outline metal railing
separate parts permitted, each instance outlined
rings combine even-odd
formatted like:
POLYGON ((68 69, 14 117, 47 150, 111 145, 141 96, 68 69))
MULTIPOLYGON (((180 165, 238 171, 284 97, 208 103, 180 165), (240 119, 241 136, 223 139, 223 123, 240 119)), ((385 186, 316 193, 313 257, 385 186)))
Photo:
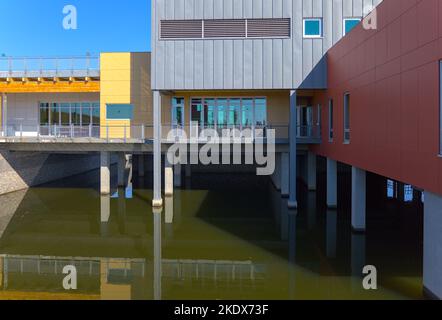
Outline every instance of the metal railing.
POLYGON ((93 77, 98 77, 100 73, 100 61, 99 57, 91 56, 77 56, 75 57, 0 57, 0 77, 3 78, 26 77, 80 77, 88 76, 93 77))
MULTIPOLYGON (((154 130, 153 125, 130 125, 126 126, 108 125, 104 126, 89 124, 91 125, 30 125, 22 123, 0 127, 0 141, 7 142, 94 142, 121 143, 145 143, 146 141, 154 139, 154 130)), ((229 137, 233 139, 241 138, 247 141, 254 141, 267 139, 269 135, 269 130, 274 130, 276 141, 289 140, 290 127, 286 124, 276 124, 261 126, 208 126, 194 125, 182 126, 171 124, 163 124, 161 127, 161 138, 163 143, 174 143, 180 141, 190 141, 207 142, 217 137, 222 138, 229 137), (227 130, 230 135, 225 135, 227 130)), ((321 140, 321 130, 319 125, 311 126, 297 126, 297 139, 321 140)))

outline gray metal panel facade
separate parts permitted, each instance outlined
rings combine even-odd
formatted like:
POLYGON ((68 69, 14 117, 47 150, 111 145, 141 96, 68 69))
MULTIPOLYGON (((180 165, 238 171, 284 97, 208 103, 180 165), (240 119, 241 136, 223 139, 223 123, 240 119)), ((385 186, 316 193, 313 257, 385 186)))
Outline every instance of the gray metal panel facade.
MULTIPOLYGON (((360 17, 368 13, 383 0, 152 0, 152 89, 157 90, 200 90, 245 89, 296 89, 309 75, 330 47, 342 38, 343 31, 343 19, 349 17, 360 17), (265 39, 239 39, 159 40, 159 20, 196 19, 236 19, 238 18, 291 18, 292 35, 290 39, 285 38, 265 39), (308 17, 323 18, 323 37, 318 39, 303 39, 303 19, 308 17)), ((311 84, 312 88, 322 88, 325 81, 318 81, 317 85, 311 84)))

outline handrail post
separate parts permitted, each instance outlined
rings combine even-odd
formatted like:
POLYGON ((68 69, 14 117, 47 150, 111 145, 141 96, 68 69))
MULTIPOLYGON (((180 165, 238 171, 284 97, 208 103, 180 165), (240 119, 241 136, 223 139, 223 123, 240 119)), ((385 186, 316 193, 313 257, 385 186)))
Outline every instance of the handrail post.
POLYGON ((108 144, 109 142, 109 125, 106 125, 106 140, 108 144))
POLYGON ((141 126, 141 138, 144 144, 145 138, 145 126, 143 123, 141 126))
POLYGON ((72 140, 74 137, 74 127, 72 123, 71 126, 70 130, 71 134, 70 135, 72 140))
POLYGON ((90 122, 89 127, 89 138, 92 138, 92 125, 90 122))
POLYGON ((23 125, 24 124, 20 123, 20 138, 21 142, 23 138, 23 125))
POLYGON ((125 124, 124 126, 124 143, 128 142, 127 141, 127 129, 126 131, 127 126, 125 124))

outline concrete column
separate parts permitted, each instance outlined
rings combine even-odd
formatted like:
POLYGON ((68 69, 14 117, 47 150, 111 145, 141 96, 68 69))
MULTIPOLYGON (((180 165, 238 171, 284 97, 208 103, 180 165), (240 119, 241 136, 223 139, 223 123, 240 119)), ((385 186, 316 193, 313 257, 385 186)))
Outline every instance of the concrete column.
POLYGON ((109 195, 110 193, 110 152, 101 152, 100 159, 101 159, 100 174, 100 191, 102 195, 109 195))
POLYGON ((181 175, 182 177, 181 170, 181 164, 178 164, 174 165, 174 186, 180 188, 182 184, 182 182, 181 175))
POLYGON ((126 159, 126 155, 122 152, 118 153, 118 187, 125 187, 126 183, 125 175, 126 171, 126 163, 127 163, 126 159))
POLYGON ((352 167, 352 227, 354 231, 361 232, 365 231, 366 227, 366 173, 365 171, 355 167, 352 167))
POLYGON ((337 164, 334 160, 327 158, 327 207, 331 209, 336 209, 337 207, 337 164))
POLYGON ((436 299, 442 299, 442 218, 442 196, 426 191, 424 193, 424 235, 423 264, 423 280, 424 290, 427 296, 436 299))
POLYGON ((307 179, 308 189, 310 191, 315 191, 316 189, 317 180, 316 161, 316 154, 312 153, 313 152, 308 152, 307 159, 307 167, 308 175, 307 179))
POLYGON ((154 142, 153 151, 154 155, 153 164, 154 188, 153 207, 162 207, 163 205, 162 197, 161 192, 162 188, 161 187, 161 96, 159 91, 153 91, 153 111, 154 133, 154 142))
POLYGON ((164 173, 165 192, 165 196, 168 197, 173 196, 174 186, 174 175, 173 168, 172 164, 170 164, 166 157, 164 173))
POLYGON ((145 155, 141 154, 139 155, 138 156, 138 176, 140 177, 144 177, 145 175, 145 169, 144 156, 145 155))
POLYGON ((284 197, 288 197, 290 192, 289 191, 290 188, 289 183, 289 172, 290 158, 288 153, 282 153, 281 157, 281 166, 280 164, 281 170, 281 172, 280 176, 281 180, 280 186, 281 184, 281 195, 284 197))
POLYGON ((3 93, 2 96, 2 111, 1 109, 2 114, 1 115, 2 121, 1 126, 2 124, 3 129, 2 129, 4 136, 7 136, 7 124, 8 126, 7 119, 8 115, 7 114, 7 94, 3 93))
POLYGON ((289 162, 289 197, 288 206, 293 209, 297 208, 297 190, 296 186, 297 180, 297 168, 296 170, 297 162, 297 94, 295 90, 292 90, 290 94, 290 117, 289 121, 290 125, 289 134, 290 153, 289 162))
MULTIPOLYGON (((366 241, 365 234, 352 234, 351 239, 351 271, 353 276, 361 278, 363 275, 363 269, 366 264, 366 241)), ((361 282, 357 280, 353 281, 353 286, 355 290, 359 291, 361 287, 361 282)))

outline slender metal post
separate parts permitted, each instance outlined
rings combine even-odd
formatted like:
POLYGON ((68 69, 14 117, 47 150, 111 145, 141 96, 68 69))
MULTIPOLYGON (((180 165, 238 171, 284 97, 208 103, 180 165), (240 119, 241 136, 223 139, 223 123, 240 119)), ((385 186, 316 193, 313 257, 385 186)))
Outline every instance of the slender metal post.
POLYGON ((154 155, 154 192, 153 207, 162 207, 163 204, 161 192, 161 96, 159 91, 154 91, 153 94, 154 114, 153 118, 154 126, 154 149, 153 147, 154 155))
POLYGON ((20 123, 20 138, 21 142, 23 138, 23 125, 24 124, 20 123))
POLYGON ((144 144, 145 138, 145 126, 143 123, 141 126, 141 138, 144 144))
POLYGON ((109 142, 109 125, 106 125, 106 140, 108 144, 109 142))
POLYGON ((296 188, 297 178, 297 93, 294 89, 290 94, 290 112, 289 147, 290 152, 289 161, 289 199, 288 204, 289 208, 297 209, 297 198, 296 194, 297 190, 296 188))
POLYGON ((127 129, 126 131, 127 126, 125 124, 124 126, 124 143, 128 142, 127 141, 127 132, 126 134, 127 129))

